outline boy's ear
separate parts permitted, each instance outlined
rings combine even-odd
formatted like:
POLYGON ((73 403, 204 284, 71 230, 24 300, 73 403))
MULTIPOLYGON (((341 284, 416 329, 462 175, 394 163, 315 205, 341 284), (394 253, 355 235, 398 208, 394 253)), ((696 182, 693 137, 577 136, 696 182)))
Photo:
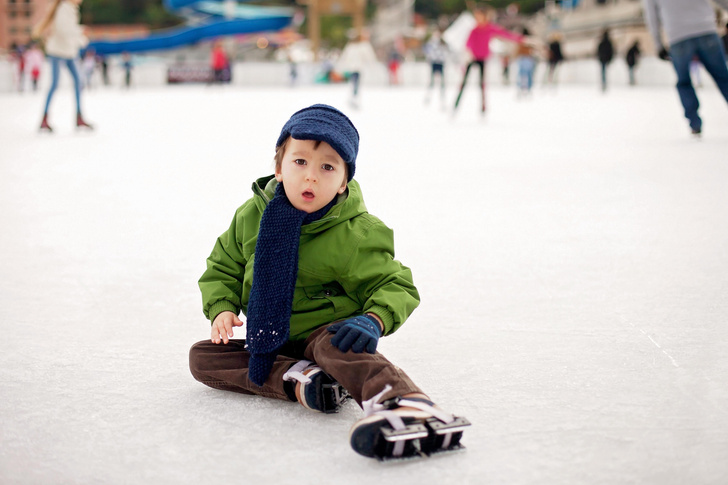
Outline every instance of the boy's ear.
POLYGON ((347 187, 347 179, 344 179, 343 183, 339 190, 338 189, 338 194, 343 194, 347 187))
POLYGON ((276 167, 275 172, 275 177, 276 179, 279 183, 282 182, 282 173, 279 168, 276 167))

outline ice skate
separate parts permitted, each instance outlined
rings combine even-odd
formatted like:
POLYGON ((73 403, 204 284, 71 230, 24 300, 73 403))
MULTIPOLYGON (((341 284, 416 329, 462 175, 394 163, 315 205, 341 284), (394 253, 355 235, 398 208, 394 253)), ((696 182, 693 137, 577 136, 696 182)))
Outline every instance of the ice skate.
POLYGON ((361 455, 376 458, 381 461, 387 461, 427 457, 435 454, 465 450, 460 443, 464 429, 471 425, 466 419, 448 414, 435 406, 432 402, 417 398, 395 398, 379 403, 381 396, 392 388, 387 386, 381 393, 370 400, 363 403, 365 417, 357 422, 350 431, 350 442, 353 449, 361 455))
POLYGON ((49 124, 48 121, 48 115, 44 114, 41 124, 39 128, 41 132, 45 131, 49 132, 53 132, 53 130, 49 124))
POLYGON ((347 391, 329 375, 310 361, 302 360, 290 368, 282 378, 287 381, 296 381, 295 394, 299 403, 308 409, 325 413, 336 413, 346 400, 350 397, 347 391))
POLYGON ((76 125, 77 129, 84 129, 93 130, 93 126, 87 123, 83 118, 80 112, 77 114, 76 125))

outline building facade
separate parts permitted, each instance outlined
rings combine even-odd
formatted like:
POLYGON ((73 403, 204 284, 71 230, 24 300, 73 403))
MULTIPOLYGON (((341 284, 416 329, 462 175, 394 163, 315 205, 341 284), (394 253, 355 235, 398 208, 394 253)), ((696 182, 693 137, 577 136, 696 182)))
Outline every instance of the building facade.
POLYGON ((10 48, 13 44, 24 45, 30 41, 31 33, 33 26, 41 20, 52 0, 0 0, 0 49, 5 50, 10 48))

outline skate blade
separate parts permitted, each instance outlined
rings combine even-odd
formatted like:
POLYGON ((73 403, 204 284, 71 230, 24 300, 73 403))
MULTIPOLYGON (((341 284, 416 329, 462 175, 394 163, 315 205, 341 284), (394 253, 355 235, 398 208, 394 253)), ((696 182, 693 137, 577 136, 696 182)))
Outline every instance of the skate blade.
POLYGON ((395 457, 390 456, 386 457, 382 457, 378 456, 376 457, 379 463, 387 465, 395 465, 400 463, 404 463, 416 461, 428 458, 428 455, 421 451, 416 454, 411 455, 407 456, 395 457))
POLYGON ((453 453, 461 453, 467 450, 464 445, 458 444, 459 445, 452 446, 446 449, 433 450, 429 452, 429 456, 431 457, 447 455, 453 453))
POLYGON ((379 463, 386 465, 395 465, 400 463, 404 463, 422 460, 423 459, 441 457, 454 453, 462 453, 466 451, 466 446, 459 444, 452 447, 445 449, 434 450, 427 453, 419 451, 415 454, 407 456, 397 457, 390 456, 386 457, 382 457, 378 456, 376 457, 379 463))
POLYGON ((405 441, 409 441, 417 439, 426 438, 428 435, 428 431, 424 424, 411 424, 400 430, 394 430, 389 427, 383 427, 381 431, 385 440, 390 442, 405 441))

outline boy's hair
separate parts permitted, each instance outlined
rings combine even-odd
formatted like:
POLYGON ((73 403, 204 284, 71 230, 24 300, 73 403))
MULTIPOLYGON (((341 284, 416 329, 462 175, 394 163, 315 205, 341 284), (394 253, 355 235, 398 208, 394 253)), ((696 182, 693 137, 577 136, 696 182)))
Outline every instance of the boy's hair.
MULTIPOLYGON (((289 141, 291 138, 289 135, 280 145, 276 147, 276 152, 274 157, 275 167, 276 171, 280 171, 282 164, 284 153, 289 141)), ((311 140, 314 141, 314 149, 318 148, 323 141, 317 140, 311 140)), ((348 177, 348 164, 345 164, 345 168, 347 177, 348 177)))

